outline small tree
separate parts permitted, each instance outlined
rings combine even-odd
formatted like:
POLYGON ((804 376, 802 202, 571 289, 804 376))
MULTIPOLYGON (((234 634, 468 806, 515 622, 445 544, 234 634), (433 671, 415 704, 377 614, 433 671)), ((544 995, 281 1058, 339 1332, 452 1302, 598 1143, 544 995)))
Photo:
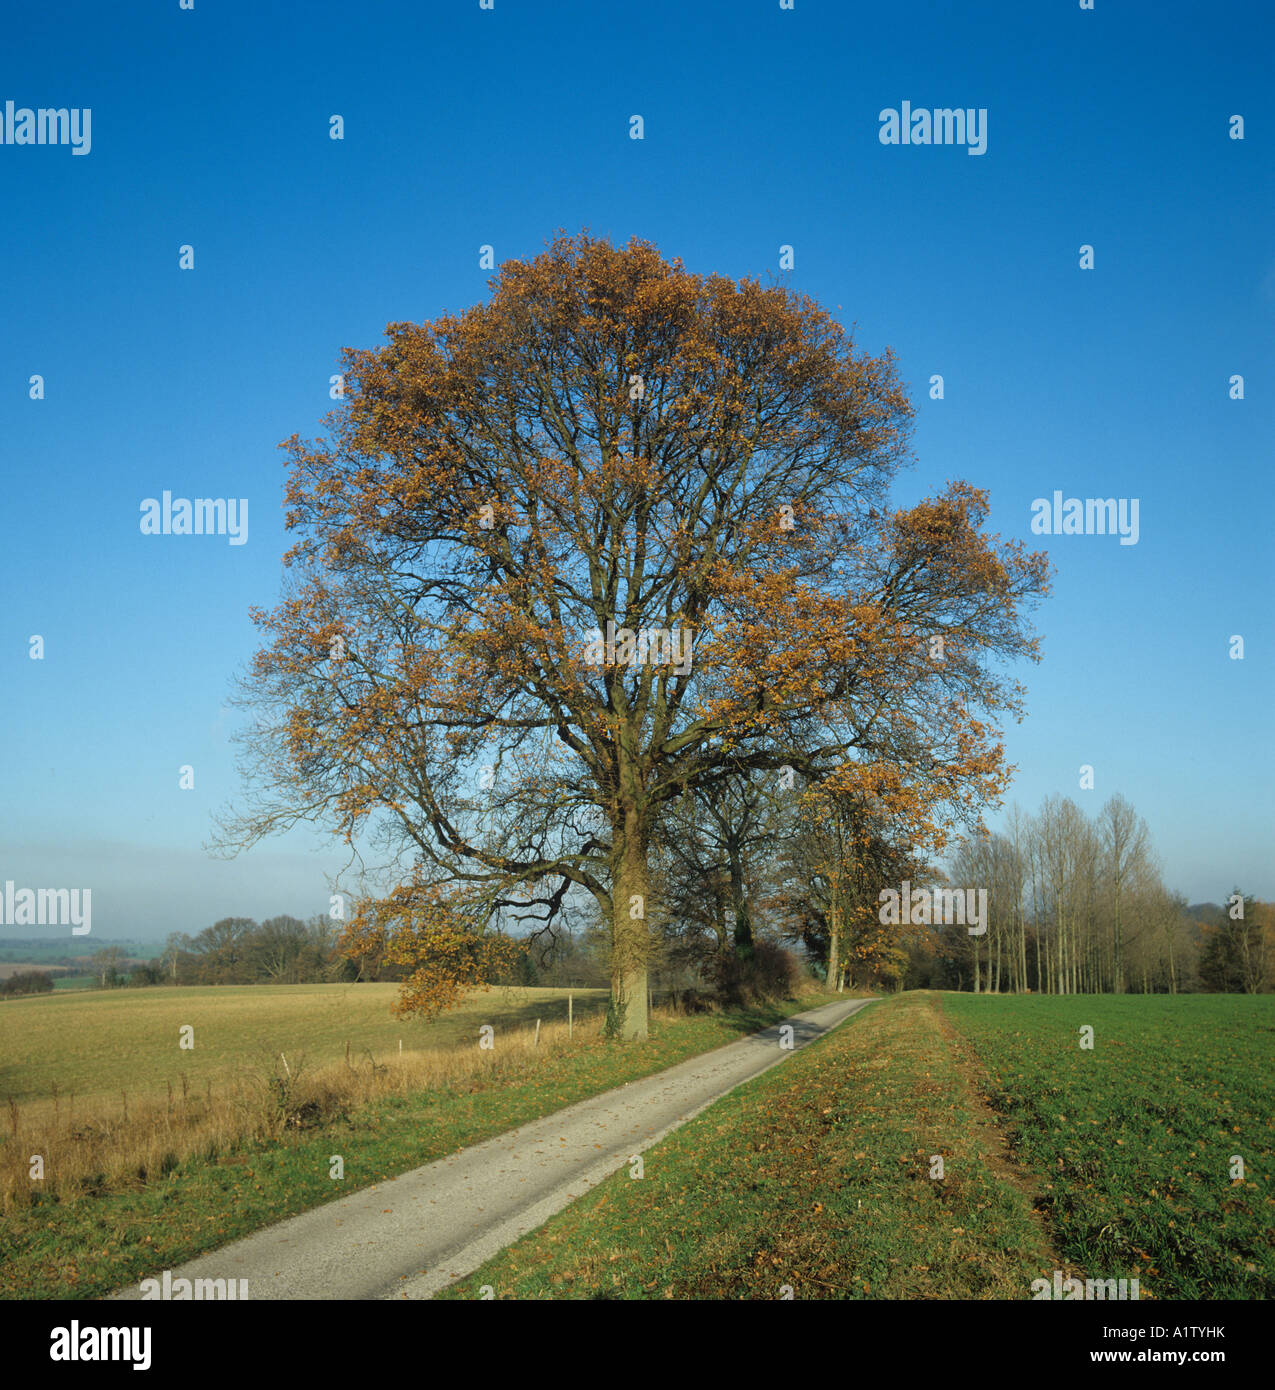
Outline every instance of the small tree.
POLYGON ((108 946, 100 949, 92 955, 91 962, 100 987, 107 988, 116 982, 118 968, 124 958, 124 954, 120 946, 108 946))
POLYGON ((1275 959, 1275 952, 1268 959, 1268 952, 1273 948, 1270 906, 1235 889, 1228 900, 1225 919, 1220 926, 1204 926, 1204 943, 1199 962, 1200 980, 1210 991, 1257 994, 1263 987, 1269 987, 1268 972, 1270 959, 1275 959))
POLYGON ((400 997, 392 1007, 396 1015, 420 1014, 429 1018, 455 1005, 469 988, 485 987, 514 970, 525 943, 487 930, 490 907, 478 892, 449 892, 436 884, 420 881, 398 887, 385 901, 363 900, 341 936, 342 952, 359 956, 378 951, 387 963, 404 968, 400 997))

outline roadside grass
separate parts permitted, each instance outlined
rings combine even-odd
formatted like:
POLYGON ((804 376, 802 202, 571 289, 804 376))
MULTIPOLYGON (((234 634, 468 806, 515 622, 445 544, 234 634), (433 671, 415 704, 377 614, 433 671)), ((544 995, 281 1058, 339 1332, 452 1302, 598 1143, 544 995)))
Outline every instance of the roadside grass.
POLYGON ((501 1029, 493 1051, 479 1051, 472 1016, 453 1046, 346 1067, 342 1064, 291 1075, 277 1071, 227 1082, 202 1113, 197 1095, 183 1125, 179 1100, 141 1104, 90 1132, 68 1130, 42 1181, 29 1176, 29 1156, 40 1152, 14 1105, 0 1147, 0 1166, 10 1200, 0 1232, 0 1297, 41 1299, 98 1296, 175 1265, 275 1221, 444 1156, 580 1100, 676 1064, 837 996, 814 992, 789 1000, 684 1018, 656 1009, 646 1044, 606 1043, 599 1012, 577 1024, 569 1042, 565 1022, 543 1027, 537 1046, 530 1030, 501 1029), (344 1161, 344 1178, 331 1178, 333 1155, 344 1161))
POLYGON ((1062 1258, 1097 1278, 1139 1277, 1142 1297, 1185 1299, 1267 1299, 1275 1297, 1275 1189, 1271 1184, 1275 1143, 1275 997, 1234 995, 1007 997, 943 994, 942 1009, 971 1044, 987 1075, 989 1103, 1004 1116, 1007 1137, 1018 1160, 1041 1174, 1040 1201, 1062 1258), (1093 1050, 1079 1047, 1081 1026, 1094 1028, 1093 1050), (1234 1155, 1244 1162, 1244 1180, 1230 1177, 1234 1155))
POLYGON ((771 1071, 737 1089, 644 1154, 644 1177, 633 1179, 627 1166, 437 1298, 477 1298, 488 1285, 497 1298, 646 1299, 977 1299, 1030 1297, 1030 1281, 1051 1272, 1053 1255, 1030 1202, 1006 1168, 994 1128, 980 1121, 981 1102, 950 1049, 932 996, 908 994, 877 1002, 771 1071), (943 1158, 944 1178, 931 1178, 932 1155, 943 1158))

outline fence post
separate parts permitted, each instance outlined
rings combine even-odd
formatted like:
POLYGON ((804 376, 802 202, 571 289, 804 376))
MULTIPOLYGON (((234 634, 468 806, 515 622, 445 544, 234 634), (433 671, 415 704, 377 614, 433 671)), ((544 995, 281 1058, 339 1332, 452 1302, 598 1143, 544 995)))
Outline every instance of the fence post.
POLYGON ((538 1047, 541 1023, 541 1019, 537 1017, 534 1043, 538 1047))
POLYGON ((569 1041, 573 1035, 573 996, 569 991, 568 1000, 569 1041))

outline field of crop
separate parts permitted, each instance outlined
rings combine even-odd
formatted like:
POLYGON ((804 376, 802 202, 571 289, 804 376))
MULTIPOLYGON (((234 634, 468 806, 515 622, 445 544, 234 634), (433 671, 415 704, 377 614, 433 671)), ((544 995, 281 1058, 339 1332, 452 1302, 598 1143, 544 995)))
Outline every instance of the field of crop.
MULTIPOLYGON (((473 1297, 487 1283, 503 1298, 780 1298, 1031 1298, 1031 1281, 1058 1270, 1089 1280, 1138 1279, 1143 1299, 1265 1299, 1275 1296, 1273 1157, 1275 998, 1242 996, 984 997, 916 992, 878 1001, 832 1034, 731 1094, 645 1153, 640 1181, 623 1169, 458 1285, 450 1296, 473 1297)), ((681 1020, 657 1016, 650 1044, 620 1050, 601 1039, 602 992, 574 991, 579 1027, 566 1045, 565 990, 492 990, 431 1025, 391 1017, 396 985, 133 990, 15 1000, 0 1007, 0 1102, 13 1095, 0 1148, 6 1214, 0 1229, 0 1297, 51 1297, 100 1292, 332 1196, 326 1156, 347 1155, 347 1191, 672 1063, 781 1016, 783 1007, 681 1020), (488 1053, 474 1047, 480 1023, 492 1023, 504 1045, 488 1053), (47 1154, 48 1178, 29 1182, 28 1154, 47 1154), (195 1050, 177 1049, 179 1026, 195 1027, 195 1050), (526 1029, 543 1017, 545 1038, 534 1047, 526 1029)))
POLYGON ((1017 1160, 1041 1176, 1039 1199, 1063 1259, 1093 1278, 1140 1275, 1144 1296, 1190 1299, 1270 1298, 1275 1295, 1273 1151, 1275 1147, 1275 998, 1268 996, 1099 996, 984 998, 945 993, 942 1010, 970 1041, 985 1073, 990 1104, 1005 1117, 1008 1138, 1017 1160), (1080 1048, 1083 1026, 1093 1028, 1093 1050, 1080 1048), (1236 1155, 1244 1162, 1244 1178, 1231 1177, 1236 1155))
MULTIPOLYGON (((400 1038, 405 1051, 446 1047, 465 1037, 477 1043, 480 1024, 506 1029, 567 1018, 567 990, 501 988, 473 994, 455 1010, 433 1022, 395 1019, 389 1012, 400 986, 391 984, 187 987, 58 993, 0 1004, 0 1099, 25 1106, 46 1104, 56 1087, 61 1096, 132 1098, 163 1095, 169 1083, 180 1090, 182 1074, 195 1092, 246 1069, 274 1073, 281 1053, 294 1071, 342 1061, 348 1041, 352 1063, 369 1053, 378 1058, 397 1052, 400 1038), (193 1027, 193 1049, 179 1049, 180 1029, 193 1027)), ((573 990, 576 1018, 606 1007, 604 990, 573 990)))

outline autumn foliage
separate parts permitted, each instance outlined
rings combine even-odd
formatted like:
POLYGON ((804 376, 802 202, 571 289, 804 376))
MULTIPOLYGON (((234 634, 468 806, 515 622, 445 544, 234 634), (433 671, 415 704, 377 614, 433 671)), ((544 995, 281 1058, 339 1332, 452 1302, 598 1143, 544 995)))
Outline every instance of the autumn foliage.
POLYGON ((492 981, 511 970, 518 955, 518 941, 488 929, 489 914, 474 894, 445 890, 440 884, 417 881, 396 887, 384 900, 362 900, 341 935, 340 948, 349 959, 373 956, 390 965, 405 969, 400 996, 392 1011, 399 1016, 419 1014, 428 1019, 458 1003, 469 988, 490 986, 492 981))
POLYGON ((345 396, 323 441, 289 440, 290 590, 275 611, 254 614, 266 640, 247 682, 246 700, 260 716, 249 738, 258 797, 229 832, 241 844, 305 818, 323 821, 348 840, 375 829, 391 863, 414 862, 415 881, 440 886, 422 922, 422 1003, 490 963, 474 913, 508 929, 547 928, 571 900, 590 899, 611 930, 613 1010, 627 1036, 644 1037, 651 926, 663 909, 652 898, 650 851, 681 797, 737 777, 794 775, 797 787, 900 777, 894 819, 916 825, 994 795, 1006 776, 994 717, 1019 710, 1022 692, 995 664, 1036 656, 1023 614, 1045 589, 1044 559, 984 533, 988 497, 960 481, 910 509, 890 510, 887 485, 906 458, 911 409, 888 352, 872 357, 820 306, 784 287, 693 274, 640 240, 621 248, 584 235, 558 238, 540 257, 504 264, 486 302, 426 324, 391 323, 386 346, 344 353, 345 396), (630 660, 631 644, 597 663, 599 631, 690 633, 692 661, 630 660), (462 935, 445 925, 453 909, 470 924, 462 935), (435 919, 455 888, 470 896, 435 919))

